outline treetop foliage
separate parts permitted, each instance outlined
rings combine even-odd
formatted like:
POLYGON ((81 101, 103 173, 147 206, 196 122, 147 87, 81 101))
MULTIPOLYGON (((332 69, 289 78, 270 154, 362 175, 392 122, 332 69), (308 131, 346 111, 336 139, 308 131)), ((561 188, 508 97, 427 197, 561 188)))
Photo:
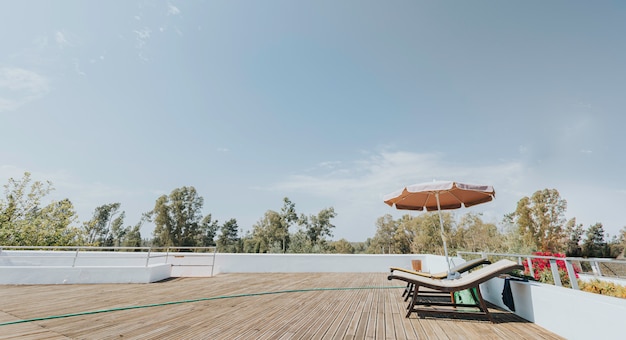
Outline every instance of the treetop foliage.
MULTIPOLYGON (((4 195, 0 197, 0 245, 45 246, 82 245, 105 246, 159 246, 194 247, 217 246, 221 252, 289 253, 388 253, 395 254, 418 253, 443 254, 443 244, 437 212, 424 213, 412 218, 407 214, 395 220, 388 214, 377 219, 375 235, 364 242, 331 241, 335 227, 333 220, 337 214, 332 206, 310 215, 297 212, 295 203, 285 197, 280 211, 269 210, 253 225, 251 230, 243 234, 236 220, 232 218, 221 224, 209 214, 203 215, 204 200, 192 186, 176 188, 169 194, 157 198, 153 209, 145 213, 135 225, 125 225, 125 213, 119 203, 108 203, 95 208, 92 218, 78 226, 75 209, 69 199, 42 204, 47 195, 54 189, 51 182, 34 181, 27 171, 21 179, 10 179, 4 186, 4 195), (155 228, 151 238, 142 238, 140 227, 147 222, 154 222, 155 228)), ((556 189, 543 189, 519 200, 514 211, 504 216, 501 226, 483 221, 479 214, 466 213, 458 219, 449 211, 442 212, 444 233, 450 253, 457 251, 527 253, 538 251, 564 252, 569 256, 600 257, 615 257, 621 255, 626 245, 626 227, 609 241, 600 222, 586 229, 574 219, 565 220, 567 204, 556 189)))

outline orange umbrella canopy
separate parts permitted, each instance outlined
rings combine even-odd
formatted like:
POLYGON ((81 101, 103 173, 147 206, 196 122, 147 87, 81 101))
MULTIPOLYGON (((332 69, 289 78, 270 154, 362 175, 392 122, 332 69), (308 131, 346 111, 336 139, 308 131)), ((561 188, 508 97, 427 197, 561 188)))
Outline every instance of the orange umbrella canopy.
POLYGON ((448 267, 448 273, 450 274, 450 265, 445 234, 442 220, 441 210, 457 209, 463 206, 468 207, 493 200, 495 196, 495 191, 492 186, 482 185, 467 184, 449 181, 441 181, 439 182, 425 183, 408 186, 398 191, 388 194, 383 197, 384 202, 390 206, 403 210, 424 210, 431 211, 436 210, 439 214, 440 228, 444 249, 445 256, 448 267))
POLYGON ((411 210, 426 211, 456 209, 463 206, 467 207, 491 201, 495 196, 495 191, 492 186, 482 185, 467 184, 450 181, 441 181, 439 182, 423 183, 408 186, 397 191, 384 196, 384 203, 402 210, 411 210), (437 194, 439 197, 439 206, 437 200, 437 194))

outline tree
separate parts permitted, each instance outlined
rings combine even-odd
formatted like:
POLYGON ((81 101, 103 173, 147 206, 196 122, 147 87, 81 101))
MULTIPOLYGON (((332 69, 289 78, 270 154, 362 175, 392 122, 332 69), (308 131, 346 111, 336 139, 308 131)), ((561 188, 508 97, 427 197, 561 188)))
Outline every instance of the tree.
POLYGON ((126 227, 124 231, 123 235, 120 239, 120 246, 127 247, 142 247, 142 240, 140 230, 142 224, 142 220, 139 223, 132 227, 126 227))
MULTIPOLYGON (((443 241, 441 235, 441 228, 438 213, 436 212, 423 214, 408 221, 407 228, 410 228, 414 236, 411 252, 414 253, 423 253, 443 255, 444 253, 443 241)), ((452 229, 452 214, 448 212, 442 212, 442 217, 443 223, 444 233, 448 238, 452 229)))
POLYGON ((376 224, 377 229, 375 234, 370 243, 370 253, 383 253, 391 254, 398 253, 398 248, 395 244, 396 234, 398 231, 398 222, 393 219, 391 215, 387 214, 378 218, 376 224))
POLYGON ((616 258, 617 258, 622 254, 624 250, 624 246, 622 244, 622 240, 620 235, 619 237, 614 235, 611 239, 607 244, 606 246, 605 257, 616 258))
POLYGON ((582 249, 580 244, 584 230, 582 224, 576 225, 576 219, 574 218, 567 222, 565 229, 565 232, 567 236, 566 247, 565 254, 569 257, 582 257, 582 249))
POLYGON ((318 245, 314 245, 309 238, 304 228, 300 227, 296 232, 290 235, 290 245, 288 249, 288 253, 298 253, 303 254, 310 253, 314 253, 324 251, 318 245))
POLYGON ((30 172, 25 172, 21 180, 17 180, 9 177, 8 184, 4 185, 5 199, 0 200, 0 224, 4 224, 24 220, 37 213, 40 208, 41 200, 53 190, 52 183, 48 181, 44 182, 36 181, 31 184, 32 181, 30 172))
POLYGON ((271 210, 266 211, 263 217, 253 225, 252 233, 249 237, 244 239, 246 251, 251 251, 261 253, 283 253, 287 251, 289 247, 290 237, 289 228, 297 219, 297 215, 295 211, 295 204, 285 197, 283 200, 284 205, 280 212, 281 213, 271 210))
POLYGON ((606 243, 604 239, 604 231, 602 223, 596 223, 588 228, 585 234, 586 238, 583 242, 582 249, 582 257, 605 257, 605 251, 606 243))
POLYGON ((202 238, 200 246, 208 247, 209 246, 216 246, 215 238, 218 228, 219 230, 218 220, 212 220, 212 215, 208 214, 202 219, 201 226, 201 232, 202 238))
POLYGON ((516 211, 506 216, 505 219, 508 220, 516 226, 522 242, 526 246, 536 250, 555 252, 559 252, 564 250, 565 246, 562 242, 564 238, 564 230, 563 226, 565 222, 564 215, 567 206, 567 202, 561 198, 556 189, 546 189, 535 192, 531 197, 524 197, 518 202, 516 211))
POLYGON ((94 246, 113 246, 118 243, 122 232, 121 227, 125 215, 124 211, 120 213, 119 209, 121 205, 120 203, 112 203, 96 207, 94 211, 92 219, 84 223, 83 229, 86 236, 86 244, 94 246), (113 240, 117 238, 116 242, 113 240), (117 218, 115 216, 119 214, 117 218))
POLYGON ((3 245, 34 246, 64 246, 78 243, 80 239, 80 231, 73 224, 76 220, 76 215, 73 205, 69 199, 65 199, 58 201, 52 201, 47 205, 42 207, 42 201, 53 189, 51 182, 32 181, 30 172, 25 172, 21 180, 9 179, 8 184, 4 185, 4 198, 0 198, 0 235, 3 245))
POLYGON ((339 240, 331 243, 331 248, 333 249, 333 253, 344 254, 352 254, 356 251, 355 250, 351 243, 346 240, 346 239, 343 238, 339 240))
POLYGON ((332 231, 335 226, 330 222, 336 215, 333 207, 329 208, 323 209, 316 215, 310 215, 309 217, 301 216, 299 223, 304 226, 307 237, 313 245, 318 244, 323 245, 325 241, 325 236, 332 237, 332 231))
POLYGON ((456 249, 474 252, 498 252, 504 250, 504 236, 500 233, 495 224, 483 222, 479 215, 471 213, 466 213, 461 219, 453 237, 454 242, 451 242, 451 248, 456 249))
POLYGON ((295 208, 295 203, 291 202, 286 196, 283 200, 284 205, 283 206, 280 213, 280 228, 277 233, 277 237, 282 240, 282 253, 286 252, 288 246, 289 238, 289 229, 293 223, 297 222, 298 218, 295 208))
POLYGON ((79 243, 81 233, 80 229, 72 225, 76 220, 76 214, 72 203, 67 198, 60 201, 54 201, 40 210, 33 216, 31 221, 23 223, 17 223, 22 227, 20 231, 23 235, 24 245, 49 246, 60 246, 71 245, 79 243))
POLYGON ((256 252, 263 253, 274 252, 279 253, 283 251, 285 244, 285 240, 288 239, 288 235, 285 235, 286 229, 284 228, 281 215, 277 212, 272 210, 267 210, 265 213, 263 218, 254 224, 250 242, 254 242, 255 246, 256 252))
POLYGON ((238 227, 236 219, 231 219, 225 222, 221 228, 221 233, 218 239, 217 243, 218 249, 222 252, 237 253, 240 249, 239 245, 240 239, 238 236, 238 227))
POLYGON ((168 197, 167 194, 157 198, 154 209, 147 214, 155 224, 153 244, 160 247, 173 246, 180 247, 201 245, 204 239, 203 230, 201 227, 202 216, 201 211, 203 204, 203 198, 198 195, 194 187, 181 187, 173 190, 168 197))

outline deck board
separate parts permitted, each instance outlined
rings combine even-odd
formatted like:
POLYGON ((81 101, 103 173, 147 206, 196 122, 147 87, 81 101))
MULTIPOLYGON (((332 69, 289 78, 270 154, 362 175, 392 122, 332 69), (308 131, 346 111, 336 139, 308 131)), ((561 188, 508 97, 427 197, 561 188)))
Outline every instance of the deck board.
POLYGON ((0 285, 0 323, 12 321, 70 314, 80 314, 75 316, 47 319, 0 326, 0 339, 96 339, 208 339, 398 339, 563 339, 506 311, 490 308, 497 323, 493 324, 480 317, 472 319, 449 316, 433 316, 422 319, 413 314, 405 319, 405 303, 401 295, 403 288, 396 282, 388 281, 384 273, 290 273, 264 274, 223 274, 210 278, 180 278, 149 284, 53 285, 0 285), (79 313, 106 310, 100 313, 84 314, 79 313), (139 307, 125 310, 111 310, 126 307, 139 307))

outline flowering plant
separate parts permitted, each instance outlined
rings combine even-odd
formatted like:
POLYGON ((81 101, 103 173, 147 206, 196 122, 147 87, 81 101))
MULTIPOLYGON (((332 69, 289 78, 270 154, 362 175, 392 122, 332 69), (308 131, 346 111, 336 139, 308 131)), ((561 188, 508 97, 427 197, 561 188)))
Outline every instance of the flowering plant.
MULTIPOLYGON (((524 273, 527 275, 531 275, 537 280, 544 282, 553 282, 549 259, 539 258, 534 258, 531 260, 533 271, 531 274, 527 261, 522 262, 525 268, 524 273)), ((556 262, 559 274, 562 277, 565 284, 569 284, 569 277, 567 273, 566 265, 564 260, 557 260, 556 262)), ((553 257, 562 258, 566 258, 565 254, 560 253, 542 252, 533 252, 533 255, 553 257)), ((579 270, 577 266, 573 266, 576 278, 578 278, 579 270)))

